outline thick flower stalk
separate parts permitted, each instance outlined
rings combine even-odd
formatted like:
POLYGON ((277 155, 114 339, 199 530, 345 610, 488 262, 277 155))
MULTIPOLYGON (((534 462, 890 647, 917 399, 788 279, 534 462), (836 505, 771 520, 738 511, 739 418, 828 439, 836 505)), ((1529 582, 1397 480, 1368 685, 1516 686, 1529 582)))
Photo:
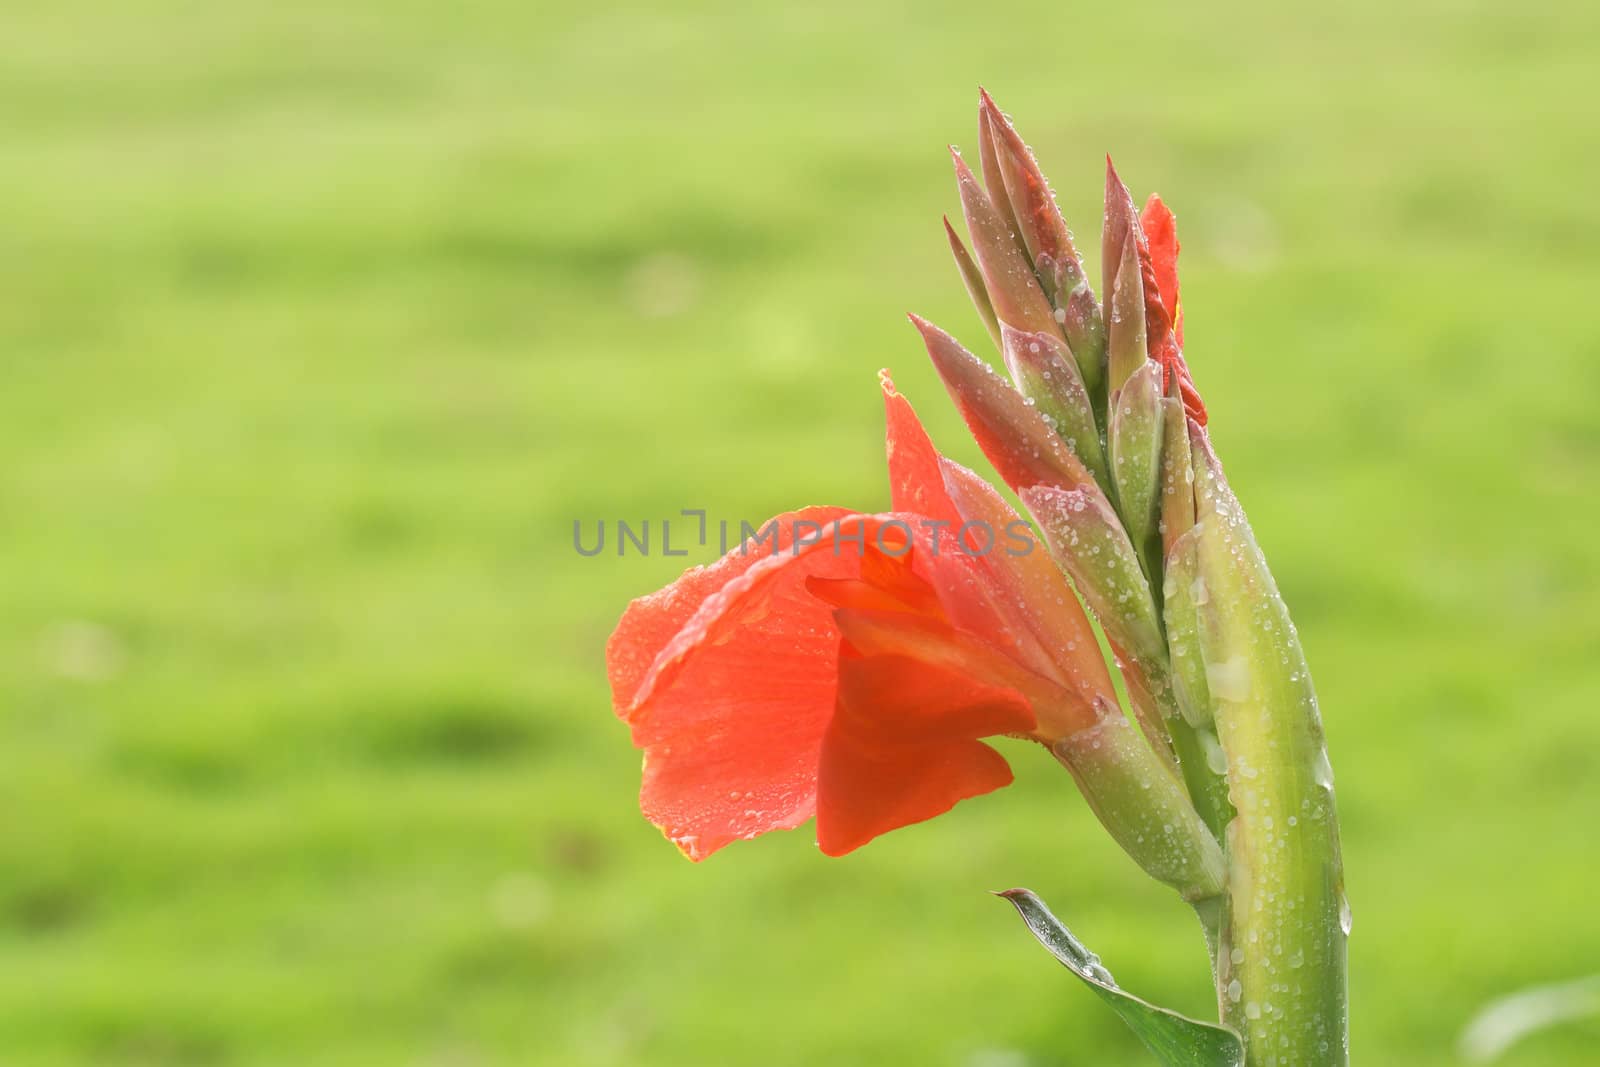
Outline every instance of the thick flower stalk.
POLYGON ((1033 155, 985 93, 979 130, 984 187, 956 155, 957 184, 975 256, 945 227, 962 277, 1011 374, 1008 386, 945 333, 919 322, 933 361, 993 466, 1021 498, 1110 640, 1141 726, 1154 748, 1176 760, 1194 806, 1226 848, 1229 889, 1214 928, 1215 970, 1222 1019, 1241 1034, 1250 1065, 1346 1063, 1345 944, 1349 929, 1330 770, 1310 676, 1295 628, 1206 434, 1207 413, 1184 361, 1175 216, 1153 195, 1142 213, 1107 159, 1099 304, 1088 290, 1085 271, 1033 155), (1065 442, 1085 474, 1040 467, 1041 440, 1065 442))
POLYGON ((1294 626, 1206 434, 1207 414, 1184 358, 1175 217, 1155 196, 1141 212, 1107 159, 1099 296, 1031 151, 985 93, 979 111, 979 175, 953 154, 967 243, 946 219, 946 240, 1007 375, 1003 376, 933 324, 912 316, 937 372, 989 461, 1032 516, 1042 539, 984 479, 939 454, 906 401, 883 373, 891 509, 810 508, 777 517, 729 555, 630 605, 606 649, 615 709, 645 754, 641 809, 687 856, 698 861, 734 841, 815 820, 819 848, 836 856, 1010 782, 1010 767, 988 739, 1005 736, 1036 742, 1067 769, 1090 809, 1134 862, 1192 904, 1208 937, 1222 1026, 1186 1019, 1130 997, 1030 893, 1007 893, 1042 943, 1120 1013, 1164 1063, 1345 1065, 1345 906, 1331 776, 1309 674, 1294 626), (1128 705, 1121 705, 1091 617, 1110 648, 1128 705))

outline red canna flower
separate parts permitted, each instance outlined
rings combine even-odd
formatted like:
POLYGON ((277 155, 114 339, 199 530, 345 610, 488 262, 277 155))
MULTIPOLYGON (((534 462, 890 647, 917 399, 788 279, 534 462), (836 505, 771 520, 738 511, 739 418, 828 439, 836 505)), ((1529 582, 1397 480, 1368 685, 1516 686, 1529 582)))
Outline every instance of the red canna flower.
POLYGON ((691 569, 669 587, 632 603, 608 643, 607 656, 615 709, 645 754, 640 808, 687 856, 698 861, 730 842, 800 825, 815 815, 819 847, 839 856, 890 830, 931 818, 960 801, 1007 785, 1013 777, 1003 757, 980 739, 1002 735, 1023 736, 1050 745, 1122 714, 1087 618, 1063 576, 1009 505, 978 475, 938 454, 908 403, 883 374, 892 511, 876 515, 820 506, 776 517, 753 539, 710 566, 691 569))

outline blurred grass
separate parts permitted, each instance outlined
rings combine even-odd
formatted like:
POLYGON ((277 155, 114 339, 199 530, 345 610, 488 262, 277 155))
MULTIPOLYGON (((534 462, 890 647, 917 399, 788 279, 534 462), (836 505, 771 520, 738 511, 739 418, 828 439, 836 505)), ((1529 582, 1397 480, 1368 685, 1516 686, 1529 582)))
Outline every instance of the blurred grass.
MULTIPOLYGON (((637 758, 608 710, 601 645, 626 600, 671 578, 683 560, 576 556, 572 521, 659 519, 687 506, 752 520, 802 502, 885 503, 875 369, 888 364, 949 452, 979 463, 900 315, 913 308, 980 342, 936 225, 955 204, 942 144, 970 142, 977 83, 1019 116, 1080 232, 1093 233, 1105 150, 1140 194, 1159 187, 1182 220, 1190 356, 1224 457, 1294 609, 1319 682, 1340 786, 1351 894, 1353 1031, 1357 1063, 1451 1064, 1457 1029, 1491 995, 1600 970, 1593 896, 1600 665, 1596 661, 1600 208, 1590 196, 1600 157, 1593 105, 1600 19, 1593 4, 1357 3, 1315 13, 1260 6, 866 5, 230 4, 136 1, 12 6, 0 38, 0 566, 0 1061, 9 1064, 946 1064, 958 1067, 1144 1063, 1120 1025, 1052 966, 985 890, 1022 882, 1044 894, 1132 989, 1197 1013, 1208 1010, 1207 975, 1191 919, 1108 845, 1064 778, 1019 750, 1017 786, 829 863, 798 833, 752 843, 691 868, 636 815, 637 758)), ((1593 1024, 1533 1038, 1503 1061, 1513 1067, 1589 1063, 1600 1032, 1593 1024)))

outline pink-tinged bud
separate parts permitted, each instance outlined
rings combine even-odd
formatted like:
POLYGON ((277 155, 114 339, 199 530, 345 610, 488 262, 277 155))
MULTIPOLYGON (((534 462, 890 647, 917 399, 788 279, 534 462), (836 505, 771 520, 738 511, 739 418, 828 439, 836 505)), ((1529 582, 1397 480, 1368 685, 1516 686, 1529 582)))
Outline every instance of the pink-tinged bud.
POLYGON ((1001 166, 994 128, 987 110, 980 105, 978 121, 980 169, 983 177, 984 188, 997 214, 1008 230, 1016 246, 1026 261, 1032 261, 1018 226, 1016 210, 1008 195, 1001 166))
POLYGON ((1127 237, 1134 224, 1135 211, 1131 195, 1117 173, 1109 155, 1106 162, 1101 258, 1102 274, 1102 290, 1109 301, 1114 279, 1120 269, 1127 237))
POLYGON ((986 328, 998 349, 1002 346, 1002 339, 998 320, 986 288, 982 274, 946 217, 943 221, 949 244, 966 290, 986 328))
POLYGON ((1090 396, 1081 378, 1079 369, 1067 344, 1053 334, 1020 332, 1002 325, 1002 350, 1005 363, 1017 388, 1051 424, 1106 491, 1111 491, 1108 471, 1090 396))
POLYGON ((1046 420, 1012 385, 936 326, 912 314, 911 320, 921 333, 932 362, 976 440, 1002 479, 1013 489, 1040 484, 1068 488, 1087 487, 1101 495, 1093 476, 1046 420))
MULTIPOLYGON (((1147 338, 1144 294, 1137 250, 1137 231, 1130 226, 1122 228, 1123 238, 1114 258, 1115 271, 1107 276, 1108 295, 1107 299, 1108 387, 1112 398, 1136 370, 1147 361, 1147 338)), ((1107 229, 1112 227, 1112 216, 1107 214, 1107 229)))
POLYGON ((1031 332, 1060 330, 1050 304, 1015 239, 1013 223, 1004 220, 961 157, 951 150, 964 214, 976 259, 998 319, 1016 328, 1031 332))
POLYGON ((1018 489, 1020 499, 1037 521, 1058 563, 1071 575, 1078 590, 1099 619, 1110 642, 1144 663, 1160 664, 1166 654, 1154 602, 1134 548, 1114 510, 1097 490, 1065 489, 1040 485, 1018 489))
MULTIPOLYGON (((1067 294, 1084 279, 1081 261, 1068 229, 1046 180, 1031 152, 1013 126, 986 91, 980 90, 982 114, 986 120, 995 162, 1022 240, 1031 259, 1037 267, 1041 256, 1047 256, 1063 269, 1062 292, 1067 294)), ((994 183, 986 160, 984 177, 993 198, 994 183)))

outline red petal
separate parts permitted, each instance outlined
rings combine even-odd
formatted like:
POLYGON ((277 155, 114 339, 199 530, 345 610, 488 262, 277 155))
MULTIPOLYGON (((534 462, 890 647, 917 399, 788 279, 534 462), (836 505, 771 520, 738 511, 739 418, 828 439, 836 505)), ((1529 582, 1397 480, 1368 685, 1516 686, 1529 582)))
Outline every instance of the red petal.
POLYGON ((775 551, 790 551, 796 523, 826 524, 853 513, 844 508, 814 507, 777 516, 769 522, 776 525, 780 540, 770 550, 765 543, 747 552, 743 545, 712 564, 687 569, 675 582, 659 591, 637 599, 629 605, 609 639, 605 653, 616 713, 625 719, 644 675, 667 644, 683 627, 708 597, 775 551))
POLYGON ((946 492, 940 468, 940 456, 909 402, 896 389, 886 369, 878 375, 885 405, 887 458, 893 511, 910 513, 952 523, 952 529, 960 523, 960 515, 946 492))
POLYGON ((943 609, 935 590, 909 567, 899 566, 880 553, 872 553, 863 558, 862 579, 829 579, 813 577, 807 579, 807 588, 813 595, 834 607, 839 608, 942 617, 943 609))
POLYGON ((819 847, 830 856, 844 855, 885 832, 940 815, 960 801, 1008 785, 1013 777, 1003 757, 976 738, 1028 729, 1033 719, 1024 700, 1012 690, 977 683, 963 675, 900 656, 843 657, 839 665, 838 709, 823 742, 818 780, 817 825, 819 847))
POLYGON ((1173 319, 1175 338, 1180 349, 1183 341, 1181 303, 1179 296, 1177 262, 1181 246, 1177 238, 1175 217, 1158 195, 1152 193, 1141 215, 1141 224, 1149 244, 1151 264, 1162 304, 1173 319))
POLYGON ((632 727, 634 743, 646 752, 640 808, 692 859, 701 859, 731 841, 801 824, 814 813, 816 772, 823 733, 833 714, 839 639, 828 605, 811 596, 804 585, 809 577, 850 578, 860 573, 862 556, 852 549, 834 553, 831 522, 854 519, 870 539, 875 521, 835 509, 812 509, 781 518, 781 552, 742 559, 735 553, 718 564, 727 580, 707 594, 708 576, 692 571, 679 598, 675 586, 630 608, 609 650, 620 711, 632 727), (796 553, 792 547, 800 520, 820 524, 821 542, 796 553), (698 607, 664 642, 661 635, 682 615, 684 602, 699 597, 698 607), (641 676, 633 666, 654 647, 655 656, 641 676))
POLYGON ((1164 366, 1163 385, 1168 386, 1176 379, 1185 409, 1203 426, 1207 421, 1207 413, 1182 354, 1183 334, 1183 315, 1177 269, 1178 256, 1181 247, 1177 237, 1175 217, 1157 195, 1151 195, 1141 216, 1141 226, 1147 239, 1148 251, 1143 253, 1146 269, 1148 310, 1151 287, 1157 292, 1164 320, 1158 326, 1153 318, 1149 335, 1150 355, 1164 366))
MULTIPOLYGON (((1031 706, 1053 706, 1069 698, 1051 677, 1037 673, 1016 662, 989 641, 954 626, 946 619, 850 608, 835 611, 835 619, 847 649, 864 657, 898 656, 918 660, 930 669, 957 674, 972 681, 1013 690, 1031 706)), ((1036 720, 1030 709, 1025 730, 1032 732, 1036 720)))
POLYGON ((1208 413, 1188 371, 1187 365, 1183 362, 1180 354, 1176 368, 1180 392, 1185 407, 1190 416, 1202 427, 1208 423, 1208 413))

